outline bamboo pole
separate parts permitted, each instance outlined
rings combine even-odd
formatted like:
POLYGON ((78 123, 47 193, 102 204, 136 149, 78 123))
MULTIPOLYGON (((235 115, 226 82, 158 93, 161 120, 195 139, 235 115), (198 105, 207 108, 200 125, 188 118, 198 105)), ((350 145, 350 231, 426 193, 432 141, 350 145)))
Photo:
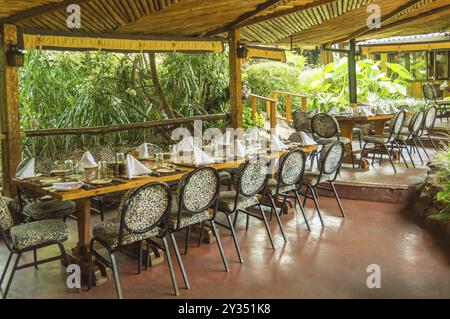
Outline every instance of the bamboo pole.
POLYGON ((88 134, 93 135, 106 134, 114 132, 125 131, 139 129, 145 129, 166 126, 177 125, 191 123, 198 120, 207 121, 225 120, 229 118, 230 114, 213 114, 211 115, 204 115, 191 117, 160 120, 135 123, 124 125, 116 125, 102 126, 87 128, 69 128, 55 129, 33 130, 26 130, 20 133, 26 137, 36 137, 62 135, 81 135, 88 134))

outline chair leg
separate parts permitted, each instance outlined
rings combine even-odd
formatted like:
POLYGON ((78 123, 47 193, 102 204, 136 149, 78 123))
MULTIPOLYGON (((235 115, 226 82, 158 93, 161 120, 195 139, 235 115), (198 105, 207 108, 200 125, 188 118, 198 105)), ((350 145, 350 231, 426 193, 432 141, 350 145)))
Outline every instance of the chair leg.
POLYGON ((426 147, 425 149, 424 145, 420 139, 421 138, 413 138, 418 141, 419 144, 424 152, 428 159, 430 159, 430 156, 426 150, 426 147))
POLYGON ((260 204, 259 207, 261 214, 262 215, 265 227, 269 236, 269 237, 273 250, 275 250, 274 242, 273 239, 269 226, 268 222, 263 209, 262 208, 260 204))
POLYGON ((35 269, 38 269, 38 265, 37 261, 38 263, 37 253, 37 249, 33 249, 33 251, 34 265, 35 269))
POLYGON ((383 145, 386 151, 390 162, 393 168, 395 173, 397 173, 397 172, 396 168, 392 159, 392 155, 387 146, 388 145, 383 145))
POLYGON ((401 157, 403 160, 405 164, 406 168, 410 168, 409 167, 407 163, 406 158, 405 158, 403 153, 403 149, 398 142, 395 142, 397 148, 399 152, 401 157))
POLYGON ((189 244, 190 238, 191 227, 190 224, 187 228, 186 238, 185 242, 185 246, 184 255, 187 255, 188 251, 189 244))
POLYGON ((66 251, 63 244, 60 242, 57 243, 61 253, 61 258, 64 266, 68 268, 69 262, 66 251))
POLYGON ((362 146, 361 156, 359 164, 358 169, 361 169, 361 164, 364 159, 364 152, 366 148, 368 143, 365 143, 363 147, 362 146))
POLYGON ((352 164, 352 168, 355 169, 355 164, 353 152, 353 147, 351 142, 349 143, 350 147, 350 153, 352 164))
POLYGON ((19 262, 22 254, 20 253, 19 252, 14 263, 13 268, 11 273, 6 287, 2 297, 4 299, 6 299, 13 279, 19 262))
POLYGON ((165 237, 162 238, 162 239, 164 247, 164 250, 166 258, 168 265, 171 278, 174 291, 176 296, 180 295, 179 294, 179 291, 178 286, 176 280, 174 269, 170 254, 169 247, 167 241, 165 237))
POLYGON ((250 217, 248 214, 246 217, 246 228, 244 229, 248 230, 249 229, 250 217))
POLYGON ((170 233, 170 238, 175 251, 176 256, 182 275, 185 285, 186 289, 190 289, 190 285, 187 274, 185 270, 184 264, 182 260, 174 234, 175 233, 170 233))
POLYGON ((419 150, 418 146, 415 140, 413 139, 412 141, 414 146, 417 151, 417 153, 422 164, 423 166, 424 164, 424 162, 419 150))
POLYGON ((314 190, 312 186, 308 185, 308 187, 310 190, 312 194, 315 207, 318 213, 320 221, 322 225, 323 227, 324 225, 323 219, 322 217, 318 203, 318 199, 314 190))
POLYGON ((346 218, 345 217, 345 215, 343 207, 337 192, 335 186, 333 182, 330 182, 330 184, 332 188, 333 192, 339 207, 342 217, 346 218))
POLYGON ((137 273, 138 275, 142 272, 141 271, 143 260, 143 245, 144 241, 141 240, 139 244, 139 248, 138 261, 137 273))
POLYGON ((237 226, 237 223, 239 211, 237 210, 235 213, 234 219, 233 222, 233 226, 236 230, 237 226))
POLYGON ((200 247, 202 241, 203 235, 204 226, 205 222, 203 222, 202 221, 199 235, 198 242, 198 247, 200 247))
POLYGON ((230 227, 230 231, 231 231, 234 244, 237 252, 238 258, 240 263, 243 263, 243 260, 238 242, 235 229, 233 224, 231 220, 231 218, 229 214, 225 214, 230 227))
POLYGON ((411 153, 409 149, 407 144, 404 141, 403 144, 404 145, 409 157, 414 168, 416 167, 416 166, 411 153))
POLYGON ((307 198, 309 191, 309 187, 307 187, 306 190, 305 197, 304 197, 302 206, 305 207, 306 207, 306 204, 308 197, 307 198))
POLYGON ((308 231, 312 230, 310 228, 310 226, 306 217, 304 209, 301 203, 300 197, 297 191, 295 191, 296 199, 299 206, 305 222, 308 230, 308 231))
POLYGON ((433 148, 437 151, 438 149, 433 140, 432 138, 431 140, 431 137, 428 133, 427 137, 428 139, 432 144, 433 148))
POLYGON ((220 237, 218 234, 215 223, 212 219, 210 222, 213 233, 216 239, 216 242, 218 246, 222 259, 226 272, 229 272, 229 267, 225 256, 221 242, 220 237))
POLYGON ((119 299, 123 299, 123 297, 120 283, 118 271, 116 262, 115 258, 114 253, 110 253, 110 256, 112 267, 114 278, 117 294, 119 299))
POLYGON ((13 253, 11 252, 10 251, 8 258, 3 272, 0 280, 0 290, 2 285, 7 272, 10 264, 10 262, 12 258, 13 253))
POLYGON ((92 276, 93 260, 94 242, 94 238, 92 238, 90 242, 89 254, 88 259, 88 291, 90 291, 92 286, 92 276))
POLYGON ((272 205, 272 209, 271 214, 274 213, 277 220, 277 222, 280 228, 284 241, 287 242, 287 239, 285 234, 284 229, 281 222, 280 217, 276 210, 276 204, 274 199, 273 196, 270 196, 271 201, 272 205))

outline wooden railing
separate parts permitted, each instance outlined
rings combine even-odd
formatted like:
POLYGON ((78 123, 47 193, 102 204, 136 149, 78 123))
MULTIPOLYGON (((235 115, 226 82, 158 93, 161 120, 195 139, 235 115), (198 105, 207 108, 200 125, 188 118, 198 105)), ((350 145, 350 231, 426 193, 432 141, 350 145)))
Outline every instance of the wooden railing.
MULTIPOLYGON (((202 115, 190 117, 159 120, 135 123, 127 124, 115 125, 101 126, 85 128, 67 128, 53 129, 31 130, 26 130, 21 132, 21 137, 36 137, 62 135, 82 135, 87 134, 91 135, 106 134, 114 132, 161 127, 166 126, 178 125, 192 123, 197 120, 210 121, 227 120, 230 116, 230 114, 212 114, 210 115, 202 115)), ((0 139, 7 138, 2 133, 0 139)))
MULTIPOLYGON (((301 98, 301 104, 302 110, 306 112, 307 108, 307 96, 305 95, 296 93, 280 91, 273 91, 273 92, 269 94, 269 98, 273 99, 278 101, 278 97, 283 94, 286 98, 285 111, 286 117, 284 118, 281 117, 276 114, 275 115, 276 118, 280 118, 284 119, 288 123, 292 121, 292 99, 293 97, 297 97, 301 98)), ((271 110, 267 108, 267 113, 271 115, 271 110)), ((276 107, 275 112, 277 112, 277 108, 276 107)))
POLYGON ((266 97, 253 94, 250 94, 249 97, 251 98, 251 102, 252 118, 254 121, 256 119, 257 109, 257 104, 258 100, 262 100, 266 103, 267 113, 269 115, 270 123, 270 127, 272 128, 276 128, 277 124, 277 100, 269 97, 266 97))

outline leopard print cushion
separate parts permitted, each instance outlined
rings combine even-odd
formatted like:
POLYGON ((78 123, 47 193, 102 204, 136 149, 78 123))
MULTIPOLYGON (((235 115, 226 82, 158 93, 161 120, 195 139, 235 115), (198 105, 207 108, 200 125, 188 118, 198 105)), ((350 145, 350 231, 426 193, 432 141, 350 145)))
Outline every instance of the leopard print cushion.
POLYGON ((177 193, 182 199, 184 207, 191 212, 199 212, 210 206, 212 201, 216 195, 217 191, 218 179, 216 171, 210 168, 206 168, 199 170, 192 174, 186 174, 180 183, 179 191, 183 190, 183 194, 177 193))
POLYGON ((263 187, 266 181, 268 174, 268 168, 267 163, 261 159, 257 159, 240 165, 239 176, 241 176, 241 181, 240 190, 243 195, 248 196, 252 196, 257 194, 263 187))
MULTIPOLYGON (((219 196, 219 205, 218 210, 226 212, 233 212, 235 205, 236 191, 227 191, 225 192, 221 192, 219 196)), ((258 200, 256 196, 250 196, 248 197, 243 195, 239 195, 238 197, 236 209, 246 209, 257 204, 258 204, 258 200)))
POLYGON ((19 225, 12 227, 10 232, 12 241, 16 249, 20 250, 32 247, 38 245, 57 241, 62 242, 68 239, 69 231, 66 226, 65 223, 59 220, 41 220, 19 225))
POLYGON ((286 154, 282 156, 280 168, 281 170, 280 174, 282 183, 286 185, 291 185, 296 183, 301 177, 305 163, 305 159, 303 153, 300 151, 295 151, 286 154))
POLYGON ((119 213, 125 215, 124 218, 125 225, 134 232, 141 232, 158 222, 169 207, 169 194, 167 189, 162 185, 152 185, 148 186, 145 186, 133 192, 127 192, 120 206, 119 213))
MULTIPOLYGON (((269 179, 267 185, 266 190, 266 194, 268 194, 275 195, 276 193, 278 182, 276 179, 269 179)), ((279 188, 279 193, 286 193, 292 191, 296 189, 296 184, 291 184, 293 185, 284 185, 279 188)))
POLYGON ((62 218, 66 217, 75 212, 76 207, 74 201, 60 201, 55 199, 50 201, 40 202, 35 202, 25 206, 23 211, 28 215, 34 220, 55 219, 62 218))
POLYGON ((0 192, 0 229, 4 231, 6 231, 10 229, 14 224, 10 211, 4 198, 0 192))
POLYGON ((329 175, 337 171, 340 167, 340 162, 341 158, 345 151, 344 145, 341 143, 334 143, 336 144, 325 145, 322 150, 319 161, 321 168, 323 167, 323 172, 329 175))
POLYGON ((318 184, 334 180, 337 173, 336 172, 332 174, 322 174, 322 175, 319 182, 318 178, 319 180, 319 173, 317 172, 305 172, 304 179, 303 177, 303 181, 305 184, 314 185, 318 185, 318 184))
POLYGON ((363 137, 363 141, 366 143, 385 144, 388 142, 388 136, 374 135, 368 135, 370 136, 365 136, 363 137))
MULTIPOLYGON (((119 245, 120 220, 118 216, 115 218, 109 219, 95 225, 92 231, 93 237, 101 239, 108 243, 113 249, 119 245)), ((147 232, 140 234, 136 233, 132 233, 124 229, 123 233, 123 237, 121 245, 125 245, 129 244, 160 235, 161 229, 158 227, 156 227, 151 230, 147 232)))
POLYGON ((184 213, 180 214, 180 216, 179 227, 177 224, 178 221, 177 214, 171 214, 169 221, 169 226, 171 230, 173 230, 177 229, 177 225, 180 229, 191 225, 192 225, 200 223, 211 219, 212 217, 210 212, 208 210, 198 213, 184 213))
MULTIPOLYGON (((338 141, 337 136, 329 138, 321 138, 316 141, 319 145, 323 145, 332 144, 338 141)), ((346 137, 339 137, 339 141, 345 144, 350 144, 350 139, 346 137)))
POLYGON ((319 113, 312 118, 312 129, 314 133, 315 134, 322 138, 330 138, 337 135, 337 134, 339 130, 339 126, 337 120, 332 116, 325 113, 319 113))

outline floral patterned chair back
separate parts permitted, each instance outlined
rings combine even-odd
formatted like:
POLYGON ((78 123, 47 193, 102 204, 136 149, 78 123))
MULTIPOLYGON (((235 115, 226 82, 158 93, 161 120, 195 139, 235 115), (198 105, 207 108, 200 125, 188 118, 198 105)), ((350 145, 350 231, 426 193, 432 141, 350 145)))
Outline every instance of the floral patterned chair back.
POLYGON ((437 109, 434 105, 426 110, 424 124, 424 128, 428 130, 432 130, 434 127, 437 115, 437 109))
POLYGON ((335 143, 324 146, 319 161, 319 167, 321 176, 328 175, 330 180, 334 180, 336 178, 342 163, 343 158, 345 154, 345 147, 344 143, 340 142, 335 142, 335 143))
POLYGON ((179 207, 184 211, 191 213, 199 213, 203 212, 212 206, 217 200, 220 190, 220 180, 219 173, 213 167, 201 167, 183 176, 182 180, 180 182, 178 192, 178 198, 180 205, 179 207))
POLYGON ((14 224, 11 214, 6 202, 1 193, 0 194, 0 231, 7 232, 14 224))
POLYGON ((306 157, 303 151, 296 149, 284 154, 280 159, 280 166, 278 174, 278 178, 279 184, 286 185, 290 186, 298 183, 302 178, 304 173, 306 161, 306 157))
POLYGON ((308 117, 308 113, 303 111, 304 110, 297 110, 292 113, 293 120, 293 124, 296 131, 307 130, 305 131, 310 131, 311 129, 310 121, 308 117))
POLYGON ((258 156, 245 163, 241 165, 239 170, 238 189, 239 193, 247 197, 254 196, 264 190, 266 186, 268 180, 269 166, 269 162, 267 158, 258 156))
POLYGON ((409 124, 408 129, 411 134, 413 134, 417 135, 418 133, 421 129, 424 122, 424 116, 425 112, 423 110, 414 114, 414 115, 409 124))
POLYGON ((171 207, 171 196, 169 188, 166 184, 160 183, 151 183, 136 189, 131 190, 126 193, 119 207, 120 221, 119 244, 122 244, 124 232, 125 230, 131 233, 140 234, 148 232, 156 227, 164 225, 164 234, 168 226, 168 219, 171 207))
POLYGON ((339 131, 339 125, 336 119, 332 116, 328 114, 324 113, 319 113, 313 117, 311 123, 312 134, 321 138, 327 138, 338 137, 339 131))
MULTIPOLYGON (((396 137, 401 133, 406 116, 406 114, 404 110, 397 112, 394 117, 389 128, 389 132, 391 136, 392 137, 396 137)), ((391 140, 391 138, 388 139, 391 140)))
POLYGON ((430 83, 424 83, 422 88, 423 94, 426 100, 429 101, 433 101, 436 99, 435 92, 434 88, 433 87, 430 83))

